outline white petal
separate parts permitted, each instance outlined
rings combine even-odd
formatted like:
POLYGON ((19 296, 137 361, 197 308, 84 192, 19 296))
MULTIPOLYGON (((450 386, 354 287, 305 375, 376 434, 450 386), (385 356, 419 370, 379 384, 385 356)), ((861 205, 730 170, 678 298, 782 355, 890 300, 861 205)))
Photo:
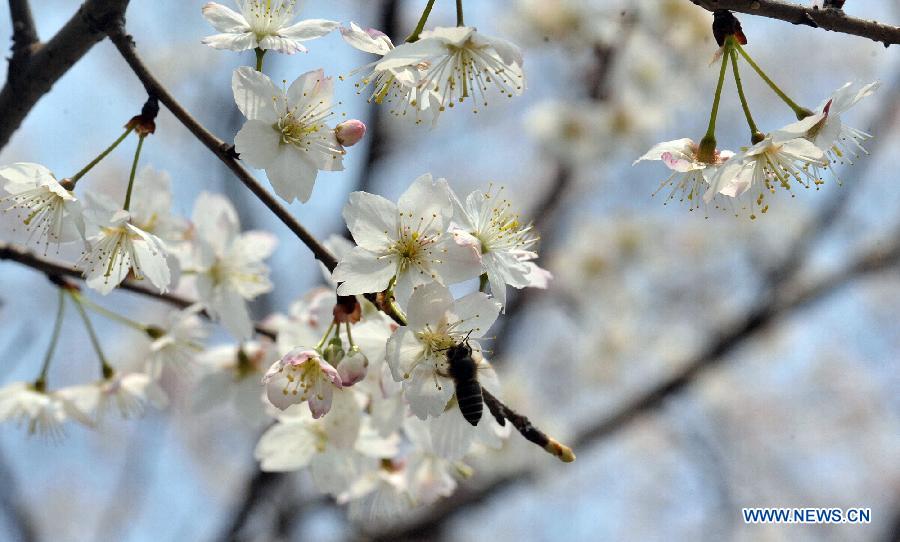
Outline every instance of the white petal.
POLYGON ((421 359, 424 352, 424 348, 422 344, 416 337, 414 331, 407 327, 400 327, 394 333, 387 342, 386 351, 386 359, 391 371, 391 375, 396 382, 400 382, 412 376, 410 372, 416 362, 421 359))
POLYGON ((417 288, 410 297, 407 317, 409 327, 414 330, 424 330, 427 326, 436 329, 439 323, 444 319, 447 311, 453 309, 453 297, 448 288, 436 282, 432 282, 417 288))
POLYGON ((237 51, 242 51, 256 48, 258 44, 255 34, 248 32, 242 33, 225 33, 208 36, 202 39, 201 43, 217 49, 237 51))
POLYGON ((202 15, 218 32, 227 33, 235 33, 248 32, 250 28, 248 23, 242 15, 220 4, 213 2, 209 2, 202 7, 202 15))
POLYGON ((237 292, 225 290, 219 293, 216 297, 214 304, 211 308, 218 316, 228 331, 236 338, 242 340, 246 340, 251 338, 253 333, 253 327, 245 301, 237 292))
POLYGON ((274 130, 271 124, 258 120, 248 120, 235 137, 235 150, 240 155, 240 159, 252 167, 258 169, 265 169, 273 163, 278 155, 283 150, 280 144, 280 134, 274 130))
POLYGON ((235 102, 240 110, 248 120, 259 120, 273 125, 278 119, 275 102, 283 97, 283 93, 274 84, 269 77, 247 66, 243 66, 233 71, 232 86, 235 102))
POLYGON ((356 247, 349 255, 342 260, 335 269, 332 276, 335 281, 343 283, 337 289, 339 295, 348 295, 380 292, 386 289, 390 280, 394 276, 396 265, 392 259, 385 258, 379 259, 377 255, 361 247, 356 247))
POLYGON ((348 228, 357 244, 372 251, 382 252, 393 242, 393 236, 397 234, 398 226, 398 213, 397 206, 392 202, 381 196, 362 192, 351 193, 342 213, 348 228))
POLYGON ((452 204, 450 200, 448 183, 445 179, 433 179, 432 174, 424 174, 415 180, 398 200, 398 207, 401 212, 414 215, 412 219, 417 221, 420 216, 429 219, 433 217, 437 218, 432 229, 439 230, 443 229, 444 220, 449 220, 453 213, 452 204))
POLYGON ((446 406, 455 391, 451 380, 441 377, 435 378, 433 370, 424 364, 416 367, 413 371, 410 379, 403 383, 404 396, 407 400, 414 415, 421 419, 439 416, 444 412, 446 406))
POLYGON ((303 104, 318 104, 322 102, 318 107, 325 109, 330 108, 333 91, 333 78, 324 76, 324 70, 320 69, 310 71, 303 74, 293 81, 286 94, 288 102, 291 106, 300 106, 303 104))
POLYGON ((281 198, 290 203, 297 199, 304 203, 309 200, 314 186, 318 171, 315 167, 306 157, 305 152, 289 145, 279 147, 279 152, 271 163, 265 168, 266 174, 275 191, 281 198))
POLYGON ((316 436, 309 431, 306 423, 291 423, 279 422, 267 430, 259 440, 254 455, 261 463, 261 470, 271 472, 283 472, 297 470, 308 465, 316 452, 316 436))
POLYGON ((289 38, 273 35, 268 35, 259 41, 259 48, 265 50, 272 50, 290 55, 300 52, 307 52, 307 48, 296 40, 289 38))
POLYGON ((445 284, 453 284, 478 277, 482 272, 482 265, 481 256, 474 246, 464 246, 457 243, 449 234, 435 246, 435 253, 440 262, 433 265, 445 284))
POLYGON ((386 34, 374 29, 368 29, 364 30, 352 21, 349 29, 341 27, 340 31, 345 42, 357 49, 366 52, 381 55, 387 54, 393 47, 391 40, 386 34))
POLYGON ((295 40, 304 41, 318 38, 326 35, 340 26, 338 22, 322 19, 310 19, 301 21, 278 31, 278 35, 295 40))
POLYGON ((474 292, 456 301, 455 308, 455 312, 461 323, 458 328, 461 332, 467 332, 472 329, 472 337, 482 337, 495 322, 499 314, 501 306, 497 301, 493 300, 484 293, 474 292))

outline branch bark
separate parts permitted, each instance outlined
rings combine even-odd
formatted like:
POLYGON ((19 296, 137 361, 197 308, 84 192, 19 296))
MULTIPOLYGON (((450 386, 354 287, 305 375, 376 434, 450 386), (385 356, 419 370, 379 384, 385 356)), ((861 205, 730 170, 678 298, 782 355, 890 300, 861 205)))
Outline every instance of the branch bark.
POLYGON ((103 39, 107 29, 123 20, 129 0, 86 0, 72 17, 48 43, 36 44, 37 34, 26 29, 33 24, 25 0, 10 0, 10 9, 14 23, 14 52, 7 81, 0 93, 0 150, 4 147, 25 118, 41 97, 48 92, 59 78, 64 74, 94 45, 103 39), (36 40, 27 45, 26 54, 15 55, 20 44, 32 39, 36 40))
POLYGON ((893 44, 900 44, 900 27, 848 16, 840 9, 829 8, 821 9, 803 6, 779 0, 689 0, 695 4, 709 11, 722 9, 789 22, 796 25, 804 25, 831 31, 862 37, 883 43, 886 47, 893 44))
POLYGON ((155 97, 202 143, 225 164, 244 185, 298 237, 329 270, 333 270, 337 264, 335 256, 323 245, 283 206, 258 182, 250 172, 239 163, 232 147, 214 135, 196 120, 152 74, 137 54, 133 40, 125 31, 124 26, 120 24, 112 27, 108 33, 111 40, 137 77, 141 80, 148 94, 155 97))

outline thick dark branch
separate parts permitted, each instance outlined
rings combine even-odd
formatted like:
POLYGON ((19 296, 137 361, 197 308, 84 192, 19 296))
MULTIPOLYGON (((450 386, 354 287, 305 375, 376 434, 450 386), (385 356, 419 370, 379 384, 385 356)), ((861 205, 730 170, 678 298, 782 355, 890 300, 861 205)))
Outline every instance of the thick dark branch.
MULTIPOLYGON (((860 277, 900 265, 900 238, 895 242, 884 248, 872 250, 843 269, 793 294, 786 292, 774 292, 770 299, 764 301, 742 321, 720 335, 706 350, 684 365, 679 371, 643 392, 591 426, 580 431, 572 441, 574 449, 584 449, 601 438, 607 437, 628 426, 630 422, 663 406, 668 398, 688 388, 700 374, 722 365, 729 360, 727 356, 778 320, 821 300, 860 277)), ((435 505, 412 523, 389 532, 380 533, 372 540, 392 541, 435 539, 450 517, 470 506, 478 505, 509 486, 534 479, 536 473, 527 468, 496 478, 486 485, 472 489, 460 489, 450 498, 435 505)))
POLYGON ((123 25, 116 25, 109 32, 109 37, 137 77, 141 80, 149 95, 156 97, 192 134, 223 162, 246 187, 298 237, 330 271, 337 265, 337 258, 297 221, 283 205, 255 179, 251 173, 239 163, 234 154, 232 147, 214 135, 198 122, 168 91, 152 74, 136 53, 133 40, 125 31, 123 25))
MULTIPOLYGON (((82 272, 66 264, 52 261, 38 256, 24 248, 0 241, 0 260, 13 261, 42 272, 50 278, 68 277, 83 280, 82 272)), ((122 282, 119 288, 153 298, 180 308, 185 308, 196 303, 196 301, 171 293, 161 293, 156 290, 149 288, 138 282, 129 279, 122 282)), ((274 339, 275 333, 258 325, 254 327, 258 334, 274 339)), ((204 311, 202 316, 209 318, 208 314, 204 311)))
MULTIPOLYGON (((50 41, 42 45, 30 44, 30 54, 20 62, 11 63, 8 80, 0 93, 0 150, 6 145, 12 135, 40 98, 49 91, 55 82, 65 73, 95 44, 104 38, 106 29, 123 19, 129 0, 86 0, 75 14, 50 41)), ((20 0, 11 2, 11 11, 14 15, 23 8, 14 6, 25 3, 20 0)))
POLYGON ((34 21, 31 12, 28 0, 10 0, 9 3, 11 20, 13 29, 13 34, 12 38, 13 44, 12 48, 13 56, 10 63, 10 72, 15 71, 17 67, 29 57, 32 51, 32 47, 39 42, 39 39, 34 21))
POLYGON ((886 46, 893 44, 900 44, 900 27, 847 16, 842 10, 830 8, 824 9, 816 9, 778 0, 690 0, 695 4, 710 11, 722 9, 786 21, 796 25, 805 25, 831 31, 858 36, 881 42, 886 46))

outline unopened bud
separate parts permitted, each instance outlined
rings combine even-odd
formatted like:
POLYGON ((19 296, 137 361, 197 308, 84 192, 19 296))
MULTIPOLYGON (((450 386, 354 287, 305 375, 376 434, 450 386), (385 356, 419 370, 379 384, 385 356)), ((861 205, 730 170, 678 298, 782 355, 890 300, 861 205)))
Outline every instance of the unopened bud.
POLYGON ((364 379, 367 373, 368 359, 358 348, 354 347, 341 361, 336 367, 344 387, 350 386, 364 379))
POLYGON ((346 148, 354 145, 360 141, 364 136, 366 132, 366 126, 362 121, 355 119, 351 119, 338 124, 335 130, 335 134, 339 143, 346 148))

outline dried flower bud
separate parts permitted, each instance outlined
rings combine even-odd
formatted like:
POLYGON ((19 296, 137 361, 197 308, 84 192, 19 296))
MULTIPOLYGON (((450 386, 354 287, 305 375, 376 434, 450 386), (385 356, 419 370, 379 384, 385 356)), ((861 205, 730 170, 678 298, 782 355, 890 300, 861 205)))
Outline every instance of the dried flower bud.
POLYGON ((133 129, 140 137, 155 133, 155 119, 159 111, 159 107, 158 100, 154 97, 150 97, 145 103, 142 108, 141 114, 138 115, 129 120, 124 127, 133 129))
POLYGON ((338 124, 334 131, 339 143, 345 147, 349 147, 354 145, 360 141, 364 136, 366 132, 366 126, 362 121, 355 119, 351 119, 338 124))
POLYGON ((337 302, 333 309, 333 315, 335 323, 349 323, 353 324, 359 322, 361 318, 361 307, 355 296, 352 295, 348 296, 337 296, 337 302))
POLYGON ((747 44, 747 40, 743 32, 739 21, 729 10, 716 10, 714 13, 714 21, 712 27, 714 36, 718 45, 723 47, 726 37, 733 35, 741 45, 747 44))

